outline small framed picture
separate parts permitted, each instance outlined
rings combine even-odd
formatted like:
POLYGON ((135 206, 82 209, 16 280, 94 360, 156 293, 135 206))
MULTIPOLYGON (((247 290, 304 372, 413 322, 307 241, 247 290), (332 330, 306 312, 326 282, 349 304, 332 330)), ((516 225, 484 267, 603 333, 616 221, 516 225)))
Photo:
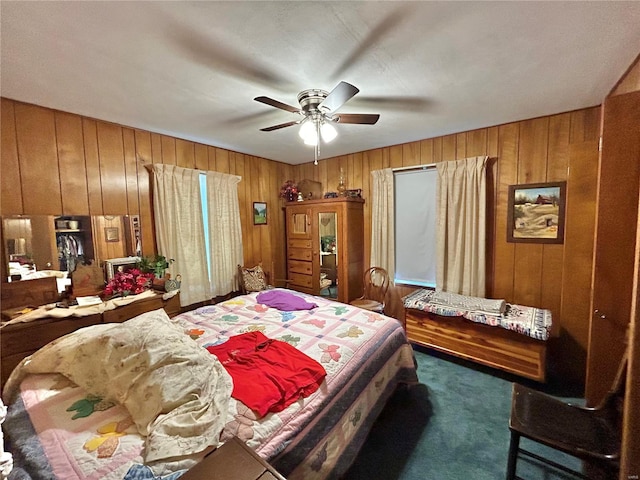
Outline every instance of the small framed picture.
POLYGON ((254 225, 267 225, 267 206, 266 202, 253 202, 253 211, 254 225))
POLYGON ((566 182, 513 185, 509 186, 507 234, 507 242, 548 243, 562 244, 564 240, 566 182))
POLYGON ((119 242, 119 228, 117 227, 106 227, 104 228, 105 234, 105 238, 106 242, 119 242))

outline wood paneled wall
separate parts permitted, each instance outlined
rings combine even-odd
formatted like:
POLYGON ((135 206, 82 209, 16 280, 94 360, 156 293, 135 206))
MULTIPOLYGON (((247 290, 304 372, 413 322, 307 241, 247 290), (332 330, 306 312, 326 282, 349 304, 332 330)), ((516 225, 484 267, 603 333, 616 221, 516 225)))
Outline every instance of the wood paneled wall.
MULTIPOLYGON (((584 377, 589 324, 589 305, 594 236, 600 118, 600 106, 586 109, 408 143, 322 160, 315 167, 312 163, 296 166, 295 180, 309 179, 321 182, 325 191, 335 191, 339 182, 340 168, 345 172, 347 188, 362 188, 365 201, 365 265, 369 264, 371 229, 371 170, 419 165, 483 155, 490 156, 488 195, 489 209, 487 243, 487 297, 505 298, 509 302, 551 309, 554 317, 553 361, 557 362, 562 375, 575 382, 584 382, 584 377), (509 185, 567 180, 565 243, 561 244, 510 243, 506 241, 507 197, 509 185)), ((398 287, 398 294, 404 295, 413 289, 398 287)))
POLYGON ((284 217, 279 189, 284 180, 293 176, 293 167, 282 163, 115 124, 2 98, 1 103, 1 215, 37 214, 58 215, 140 215, 144 256, 156 252, 150 189, 150 174, 145 165, 155 163, 173 164, 189 168, 217 171, 241 176, 239 192, 245 263, 251 265, 261 261, 269 268, 273 260, 280 269, 276 276, 284 278, 284 217), (268 225, 253 226, 253 201, 266 202, 268 206, 268 225))
MULTIPOLYGON (((589 300, 594 234, 600 108, 596 107, 356 153, 296 166, 278 162, 2 98, 2 178, 2 215, 31 214, 120 215, 140 214, 144 254, 154 253, 153 224, 149 177, 145 164, 163 163, 240 175, 239 194, 246 264, 276 262, 276 277, 284 278, 285 258, 282 201, 278 196, 280 185, 287 179, 321 181, 324 191, 336 191, 342 167, 348 188, 362 188, 365 201, 365 260, 370 256, 371 212, 370 208, 371 170, 417 165, 481 155, 490 156, 488 199, 490 212, 487 245, 488 296, 513 302, 552 309, 556 326, 552 350, 563 374, 573 381, 583 381, 588 336, 589 300), (507 193, 509 184, 568 181, 565 241, 562 245, 510 243, 506 242, 507 193), (253 226, 251 205, 255 200, 268 203, 268 225, 253 226)), ((398 289, 401 295, 411 289, 398 289)))

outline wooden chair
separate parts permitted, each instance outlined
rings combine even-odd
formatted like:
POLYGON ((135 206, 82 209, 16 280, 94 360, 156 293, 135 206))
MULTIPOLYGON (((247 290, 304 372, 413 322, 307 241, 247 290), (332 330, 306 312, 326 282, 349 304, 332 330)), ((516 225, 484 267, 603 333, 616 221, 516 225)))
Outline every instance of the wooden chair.
POLYGON ((385 269, 378 267, 370 267, 364 274, 363 280, 364 292, 362 296, 357 299, 351 301, 350 304, 361 308, 380 313, 384 313, 385 299, 389 286, 389 275, 385 269))
POLYGON ((621 446, 621 428, 627 361, 626 352, 618 370, 614 384, 601 403, 596 408, 589 408, 568 404, 550 396, 518 384, 513 384, 511 415, 509 425, 511 435, 506 480, 522 479, 516 475, 516 465, 519 453, 581 478, 586 479, 594 478, 519 447, 520 437, 524 437, 583 460, 604 473, 608 478, 617 479, 621 446))

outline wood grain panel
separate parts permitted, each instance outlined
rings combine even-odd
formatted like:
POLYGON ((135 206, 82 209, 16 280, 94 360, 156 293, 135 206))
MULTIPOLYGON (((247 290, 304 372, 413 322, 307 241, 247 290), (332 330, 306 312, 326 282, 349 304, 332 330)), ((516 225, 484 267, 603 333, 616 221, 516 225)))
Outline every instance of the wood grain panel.
POLYGON ((549 118, 549 126, 546 182, 564 181, 567 177, 569 144, 571 120, 571 116, 568 112, 564 114, 556 115, 549 118))
POLYGON ((2 215, 15 214, 22 214, 24 210, 22 202, 22 192, 15 122, 15 102, 2 98, 0 102, 1 111, 0 118, 0 124, 2 127, 0 141, 0 151, 2 166, 2 173, 0 176, 1 191, 0 196, 2 211, 2 215))
POLYGON ((517 183, 519 131, 519 123, 513 123, 499 127, 498 152, 497 204, 495 209, 496 215, 495 225, 496 235, 494 247, 494 256, 495 260, 494 269, 495 275, 493 287, 493 293, 496 298, 513 299, 513 281, 515 244, 507 242, 507 222, 508 186, 517 183))
POLYGON ((455 160, 459 160, 463 159, 467 157, 466 150, 466 145, 467 133, 460 133, 456 135, 456 147, 455 160))
POLYGON ((457 135, 449 135, 441 137, 442 141, 441 147, 442 149, 442 154, 441 161, 451 161, 457 159, 456 151, 457 143, 457 135))
POLYGON ((398 168, 403 166, 403 145, 397 145, 389 148, 389 168, 398 168))
POLYGON ((216 171, 224 173, 229 173, 229 151, 224 149, 216 148, 215 161, 216 159, 216 171))
POLYGON ((83 118, 82 122, 83 126, 83 133, 85 160, 87 179, 87 183, 89 202, 89 215, 101 215, 103 211, 102 190, 100 170, 100 163, 98 150, 97 129, 97 123, 93 120, 83 118))
POLYGON ((434 150, 434 143, 433 139, 428 139, 420 141, 420 155, 419 164, 423 165, 427 165, 433 163, 434 163, 433 148, 434 150))
POLYGON ((24 211, 35 214, 62 214, 62 206, 60 184, 60 174, 58 166, 54 111, 28 104, 16 103, 15 110, 17 143, 19 156, 21 185, 23 194, 23 203, 24 211))
POLYGON ((181 139, 175 139, 176 153, 176 164, 181 167, 186 168, 195 168, 195 158, 194 143, 192 142, 181 139))
POLYGON ((562 263, 562 300, 559 315, 554 310, 554 324, 553 335, 560 337, 563 347, 554 352, 560 373, 575 382, 584 383, 590 312, 591 273, 593 262, 593 238, 595 230, 596 196, 598 162, 599 154, 597 141, 571 145, 569 152, 569 172, 567 194, 564 250, 565 254, 562 263))
POLYGON ((176 139, 165 135, 161 135, 162 161, 163 164, 172 165, 177 165, 176 148, 176 139))
POLYGON ((487 155, 487 129, 481 129, 468 132, 466 138, 466 148, 465 157, 473 157, 478 156, 487 155))
POLYGON ((97 126, 98 147, 99 151, 101 184, 102 188, 103 210, 105 214, 116 215, 127 214, 126 179, 124 161, 124 156, 122 134, 122 127, 112 124, 98 121, 97 126))
POLYGON ((62 203, 62 210, 65 214, 86 215, 89 210, 89 202, 86 167, 84 155, 84 145, 82 120, 79 116, 57 111, 55 115, 58 159, 60 171, 60 183, 62 203))
POLYGON ((151 165, 152 154, 151 149, 151 137, 150 133, 142 130, 135 130, 134 135, 136 147, 136 156, 138 163, 138 194, 140 218, 140 224, 142 239, 142 254, 147 256, 157 251, 156 247, 154 231, 154 221, 151 197, 151 171, 144 166, 151 165))
POLYGON ((200 170, 205 171, 209 170, 208 149, 207 145, 199 144, 195 144, 194 149, 194 156, 195 168, 200 170))
MULTIPOLYGON (((518 164, 518 183, 522 184, 543 182, 546 177, 546 166, 548 138, 548 117, 544 117, 526 121, 520 122, 520 134, 518 164)), ((540 305, 541 298, 543 246, 539 244, 516 243, 515 248, 514 281, 514 302, 525 305, 540 305)), ((546 280, 556 283, 558 280, 552 278, 546 280)))
POLYGON ((151 133, 151 162, 155 164, 156 163, 163 164, 162 155, 162 139, 161 135, 155 133, 151 133))
POLYGON ((434 163, 438 162, 443 161, 443 150, 442 146, 443 142, 443 137, 438 137, 433 139, 433 161, 434 163))
POLYGON ((123 151, 126 181, 127 213, 132 215, 140 213, 138 194, 138 164, 136 156, 135 135, 133 130, 128 128, 122 128, 123 151))
MULTIPOLYGON (((495 245, 497 236, 496 217, 497 199, 498 191, 497 187, 498 175, 498 149, 499 129, 496 127, 487 129, 485 137, 486 143, 486 151, 483 153, 488 156, 489 160, 487 166, 487 215, 486 236, 487 240, 486 255, 486 285, 485 294, 487 298, 495 298, 494 288, 495 278, 495 251, 493 247, 495 245)), ((478 150, 473 150, 477 153, 478 150)))
MULTIPOLYGON (((543 249, 542 260, 541 293, 540 306, 552 311, 553 318, 560 318, 562 294, 564 257, 564 249, 563 245, 544 244, 543 249)), ((546 181, 566 181, 569 161, 569 148, 570 114, 554 115, 548 119, 546 181)))

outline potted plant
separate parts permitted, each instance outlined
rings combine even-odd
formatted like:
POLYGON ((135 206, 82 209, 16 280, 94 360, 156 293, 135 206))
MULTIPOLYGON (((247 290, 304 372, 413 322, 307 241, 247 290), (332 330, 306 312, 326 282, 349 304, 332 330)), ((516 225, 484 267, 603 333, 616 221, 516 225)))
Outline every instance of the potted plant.
POLYGON ((145 273, 150 273, 154 274, 153 286, 155 289, 164 290, 164 285, 166 280, 165 275, 166 270, 175 259, 168 259, 164 256, 156 253, 155 255, 142 257, 136 264, 139 270, 145 273))

